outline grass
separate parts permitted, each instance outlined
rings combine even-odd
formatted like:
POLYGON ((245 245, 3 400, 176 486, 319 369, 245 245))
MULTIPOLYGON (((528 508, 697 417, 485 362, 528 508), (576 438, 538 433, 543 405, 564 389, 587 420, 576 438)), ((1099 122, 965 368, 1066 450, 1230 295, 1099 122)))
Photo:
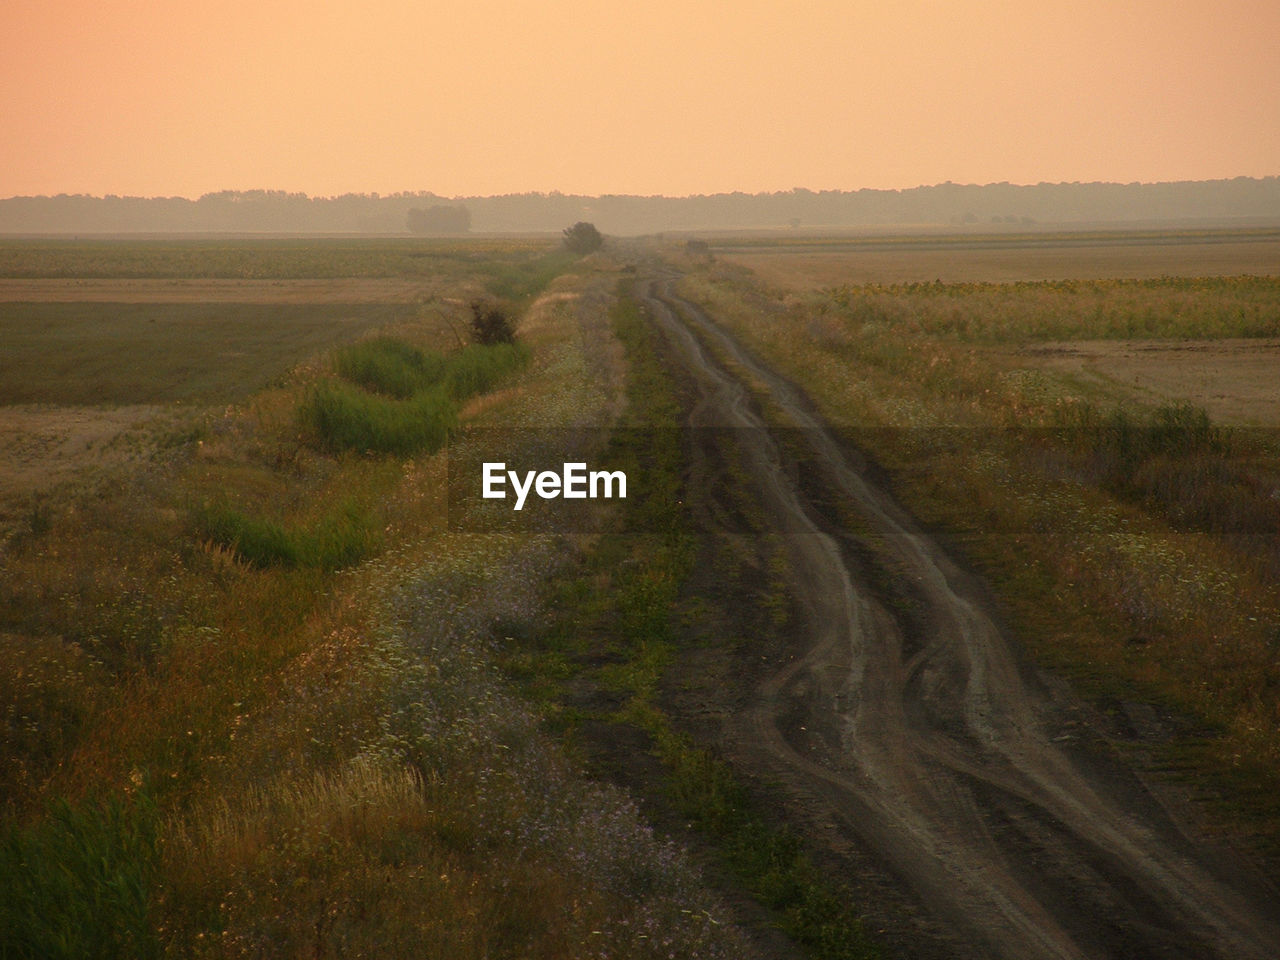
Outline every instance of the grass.
MULTIPOLYGON (((738 957, 741 940, 685 855, 653 833, 624 794, 584 779, 495 669, 493 629, 526 631, 543 616, 536 585, 563 559, 565 547, 542 537, 450 535, 445 528, 447 468, 442 454, 356 456, 315 447, 298 431, 297 412, 323 368, 311 362, 237 404, 206 413, 198 433, 125 475, 41 500, 40 522, 6 546, 0 590, 0 789, 7 843, 0 866, 0 956, 123 955, 233 956, 237 955, 558 958, 738 957)), ((544 302, 529 311, 528 357, 496 361, 501 377, 522 366, 525 374, 465 409, 468 422, 554 428, 595 416, 607 427, 614 381, 590 376, 615 354, 606 327, 584 334, 571 307, 544 302)), ((450 384, 431 387, 450 401, 493 383, 493 363, 468 353, 450 384)), ((379 332, 414 345, 451 342, 426 319, 379 332)), ((336 379, 342 387, 384 404, 402 401, 336 379)), ((467 274, 454 291, 469 294, 476 275, 467 274)))
POLYGON ((813 295, 812 308, 832 312, 854 328, 884 327, 904 336, 917 335, 977 343, 1021 343, 1070 339, 1280 337, 1280 276, 1232 276, 1228 277, 1168 277, 1144 280, 1118 279, 1053 281, 878 284, 841 285, 813 295))
POLYGON ((417 308, 408 304, 272 304, 0 303, 0 338, 6 346, 0 358, 0 404, 27 403, 88 404, 222 403, 240 400, 263 387, 302 360, 343 340, 352 340, 375 327, 409 318, 417 308))
POLYGON ((161 957, 163 951, 153 923, 153 904, 157 893, 158 853, 154 808, 142 796, 126 802, 117 797, 101 802, 69 803, 57 800, 43 820, 32 825, 0 824, 0 956, 25 960, 68 960, 90 956, 125 960, 161 957))
POLYGON ((310 567, 325 570, 337 570, 354 565, 376 552, 381 538, 373 527, 368 511, 351 499, 329 512, 316 525, 305 528, 290 528, 276 521, 253 516, 221 501, 214 501, 197 510, 197 523, 203 535, 216 544, 226 547, 246 562, 258 567, 310 567))
POLYGON ((494 296, 521 304, 526 304, 545 289, 552 279, 568 270, 578 257, 558 246, 534 258, 489 262, 484 269, 487 274, 486 289, 494 296))
POLYGON ((384 337, 360 343, 337 352, 334 369, 350 383, 322 380, 313 386, 299 409, 299 421, 328 449, 406 456, 421 452, 433 453, 443 445, 457 424, 459 402, 490 390, 505 376, 529 362, 529 350, 516 342, 489 346, 471 345, 447 356, 428 353, 401 340, 384 337))
POLYGON ((334 357, 334 370, 344 379, 371 392, 381 393, 396 399, 407 399, 416 392, 438 381, 443 367, 443 358, 426 352, 403 341, 392 337, 379 337, 362 341, 336 351, 334 357))
POLYGON ((425 390, 407 400, 392 400, 377 396, 339 382, 323 381, 312 387, 299 409, 299 421, 315 435, 322 446, 333 451, 352 450, 369 453, 407 456, 420 452, 434 452, 442 447, 457 422, 457 410, 451 399, 440 390, 425 390))

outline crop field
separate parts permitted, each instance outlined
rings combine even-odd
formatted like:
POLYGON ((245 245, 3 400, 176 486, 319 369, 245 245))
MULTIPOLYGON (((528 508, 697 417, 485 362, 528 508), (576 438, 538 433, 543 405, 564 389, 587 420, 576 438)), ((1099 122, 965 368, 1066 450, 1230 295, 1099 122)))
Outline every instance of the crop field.
POLYGON ((1280 784, 1280 716, 1275 667, 1280 628, 1280 543, 1277 340, 1280 335, 1280 266, 1273 239, 1215 240, 1209 260, 1198 240, 1177 238, 1159 245, 1115 243, 1057 254, 1047 249, 955 252, 939 241, 914 250, 823 253, 820 270, 799 243, 771 249, 732 247, 685 278, 685 291, 813 397, 830 422, 844 425, 897 479, 896 489, 916 514, 953 531, 971 562, 984 571, 1040 658, 1064 670, 1116 712, 1133 700, 1157 704, 1189 729, 1221 731, 1220 739, 1160 734, 1159 763, 1213 774, 1226 799, 1216 816, 1239 816, 1274 843, 1280 812, 1268 799, 1280 784), (986 257, 1008 259, 993 275, 974 278, 986 257), (1060 279, 1030 280, 1044 271, 1060 279))
POLYGON ((972 282, 1012 282, 1034 280, 1234 276, 1239 274, 1274 275, 1280 267, 1280 233, 1272 229, 1251 230, 1060 233, 967 235, 761 238, 747 241, 726 237, 711 241, 718 256, 750 268, 762 281, 791 291, 853 283, 972 282))
MULTIPOLYGON (((836 566, 910 631, 902 648, 930 656, 927 578, 873 529, 873 510, 824 484, 794 418, 811 416, 875 467, 867 473, 956 558, 1027 657, 1082 701, 1062 736, 1100 768, 1122 762, 1193 831, 1247 843, 1266 869, 1280 854, 1280 393, 1280 235, 1259 231, 966 237, 717 237, 706 252, 660 241, 615 242, 583 258, 546 239, 0 241, 0 956, 585 958, 974 956, 976 939, 906 887, 855 834, 858 822, 773 761, 799 750, 814 770, 842 720, 801 714, 842 700, 784 686, 813 660, 818 686, 840 673, 832 646, 815 659, 804 650, 810 618, 824 629, 836 566), (452 512, 451 477, 490 436, 522 438, 628 475, 629 498, 600 505, 590 524, 472 530, 452 512), (795 477, 796 519, 836 532, 840 545, 807 567, 820 536, 791 537, 774 495, 795 477), (700 430, 715 402, 751 429, 700 430), (768 761, 756 753, 776 728, 787 743, 768 761)), ((969 684, 938 684, 931 705, 969 684)))
POLYGON ((209 404, 239 400, 304 359, 336 343, 352 340, 370 329, 414 316, 416 309, 409 305, 308 303, 274 304, 144 303, 0 303, 0 335, 7 345, 0 367, 0 404, 148 404, 182 402, 209 404))
POLYGON ((584 778, 529 705, 513 694, 494 660, 489 624, 522 631, 543 616, 538 585, 566 558, 547 538, 466 535, 447 529, 444 445, 493 422, 529 429, 592 424, 601 438, 616 415, 624 360, 607 322, 619 265, 581 263, 550 242, 35 242, 2 244, 0 485, 0 954, 20 957, 313 955, 448 956, 654 956, 671 948, 708 957, 743 955, 718 903, 684 853, 656 838, 627 795, 584 778), (516 343, 470 342, 475 298, 514 332, 516 343))

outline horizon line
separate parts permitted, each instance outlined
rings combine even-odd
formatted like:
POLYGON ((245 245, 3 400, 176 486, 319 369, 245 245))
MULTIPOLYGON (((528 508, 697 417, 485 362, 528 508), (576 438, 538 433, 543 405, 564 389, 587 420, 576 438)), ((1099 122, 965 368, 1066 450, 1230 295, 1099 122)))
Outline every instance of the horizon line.
POLYGON ((1033 183, 1015 183, 1011 181, 992 181, 984 183, 944 181, 901 188, 862 187, 840 188, 816 188, 797 186, 784 190, 723 190, 711 193, 669 194, 650 194, 621 192, 592 194, 566 192, 558 189, 513 191, 502 193, 445 195, 426 190, 405 190, 387 193, 377 191, 322 194, 263 187, 229 188, 207 191, 196 197, 173 194, 60 193, 52 194, 18 194, 0 197, 0 201, 69 198, 99 200, 181 200, 192 203, 221 195, 262 194, 311 200, 330 200, 352 197, 383 199, 415 197, 452 201, 483 200, 524 196, 557 197, 598 200, 619 198, 649 200, 686 200, 730 196, 774 196, 792 194, 902 193, 946 187, 973 188, 1000 187, 1021 188, 1076 186, 1107 186, 1136 187, 1220 183, 1243 180, 1266 181, 1280 179, 1280 173, 1260 176, 1243 175, 1198 179, 1137 181, 1100 180, 1040 181, 1033 183))

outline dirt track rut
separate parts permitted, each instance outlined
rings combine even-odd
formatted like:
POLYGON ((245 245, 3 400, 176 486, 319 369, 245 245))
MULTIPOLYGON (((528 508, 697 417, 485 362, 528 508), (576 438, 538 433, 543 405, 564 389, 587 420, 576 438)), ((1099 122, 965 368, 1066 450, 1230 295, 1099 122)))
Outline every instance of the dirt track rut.
POLYGON ((1109 756, 1092 756, 1064 735, 1063 718, 1076 709, 1068 695, 1025 668, 984 607, 980 590, 893 501, 867 478, 794 388, 756 360, 699 309, 672 293, 670 279, 641 282, 637 290, 700 395, 688 419, 690 428, 734 428, 770 515, 786 537, 806 630, 793 659, 763 679, 732 736, 736 750, 811 811, 858 840, 930 913, 972 947, 972 955, 1016 960, 1102 958, 1274 958, 1280 955, 1280 906, 1270 885, 1229 851, 1190 841, 1133 774, 1109 756), (776 438, 755 411, 745 385, 711 354, 705 343, 749 373, 806 437, 833 493, 854 503, 923 604, 924 638, 909 636, 821 523, 783 463, 776 438))

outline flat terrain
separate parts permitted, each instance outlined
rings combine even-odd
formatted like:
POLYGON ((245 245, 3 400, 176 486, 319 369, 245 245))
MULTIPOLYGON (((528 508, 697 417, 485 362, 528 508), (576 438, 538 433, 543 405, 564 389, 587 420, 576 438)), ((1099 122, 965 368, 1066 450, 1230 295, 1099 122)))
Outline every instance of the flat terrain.
POLYGON ((749 268, 765 282, 784 289, 799 290, 860 283, 961 282, 975 281, 998 282, 1129 277, 1266 275, 1280 272, 1280 237, 1272 230, 1244 234, 1225 231, 1208 235, 1196 232, 1156 234, 1062 234, 976 237, 948 236, 929 238, 863 238, 845 241, 822 239, 756 244, 712 243, 716 255, 749 268))
POLYGON ((1100 394, 1114 397, 1137 396, 1151 402, 1189 402, 1206 409, 1215 422, 1231 425, 1280 427, 1280 340, 1231 338, 1220 340, 1149 340, 1048 342, 1005 351, 1006 356, 1022 366, 1067 375, 1083 386, 1096 388, 1100 394))
POLYGON ((50 302, 0 304, 0 337, 7 347, 0 361, 0 404, 28 403, 114 404, 184 402, 217 403, 242 398, 306 357, 336 343, 354 339, 362 332, 409 314, 413 307, 401 304, 268 303, 242 302, 230 306, 203 302, 151 303, 50 302))
POLYGON ((149 446, 146 427, 162 415, 164 408, 154 405, 125 405, 112 407, 0 405, 0 534, 16 519, 22 504, 33 492, 47 490, 71 479, 84 469, 115 467, 127 462, 149 446), (136 441, 133 445, 124 441, 130 436, 136 441))
POLYGON ((424 279, 351 277, 256 280, 237 279, 135 278, 94 278, 84 279, 0 277, 0 302, 225 303, 291 304, 308 303, 399 303, 414 302, 431 296, 440 285, 424 279))
MULTIPOLYGON (((1082 704, 1064 686, 1034 672, 1001 629, 985 593, 875 481, 856 454, 845 450, 797 389, 747 352, 700 308, 673 293, 668 282, 654 282, 644 292, 650 313, 667 335, 683 374, 697 386, 687 425, 704 446, 731 432, 738 438, 744 469, 766 503, 768 532, 786 535, 791 581, 804 616, 786 653, 756 663, 757 680, 726 724, 722 748, 752 775, 782 784, 792 818, 834 850, 860 850, 911 890, 925 910, 962 941, 921 943, 916 948, 966 957, 1037 958, 1266 958, 1280 948, 1276 891, 1228 852, 1190 839, 1161 802, 1117 757, 1097 748, 1102 734, 1082 704), (890 589, 854 557, 852 542, 822 514, 820 503, 852 504, 880 546, 879 559, 903 587, 890 589), (751 400, 754 388, 805 438, 811 469, 804 487, 784 465, 783 444, 751 400)), ((714 502, 726 492, 709 488, 700 495, 714 502)), ((864 869, 850 851, 848 873, 864 869)))

